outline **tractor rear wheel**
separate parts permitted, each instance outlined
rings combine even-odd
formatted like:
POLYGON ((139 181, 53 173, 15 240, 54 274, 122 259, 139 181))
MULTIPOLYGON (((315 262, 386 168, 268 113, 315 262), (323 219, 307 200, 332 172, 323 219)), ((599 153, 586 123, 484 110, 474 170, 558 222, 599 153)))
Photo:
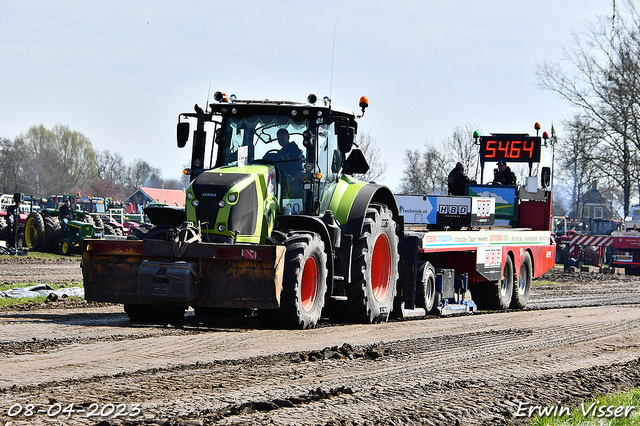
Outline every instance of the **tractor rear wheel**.
POLYGON ((44 239, 41 252, 42 251, 50 253, 58 253, 61 234, 61 229, 60 222, 58 217, 48 215, 43 218, 44 220, 45 233, 44 234, 44 239))
POLYGON ((361 234, 354 244, 352 266, 352 281, 346 289, 348 299, 345 311, 348 320, 361 323, 376 323, 387 321, 392 310, 397 289, 399 255, 398 250, 399 241, 396 232, 396 225, 392 213, 385 205, 377 204, 372 204, 367 208, 361 234))
POLYGON ((306 329, 315 327, 320 319, 324 306, 327 287, 327 257, 324 243, 318 234, 311 232, 291 232, 284 242, 286 246, 283 285, 279 309, 260 311, 267 320, 276 326, 291 328, 306 329))
POLYGON ((28 248, 34 251, 41 251, 43 247, 45 234, 45 226, 43 216, 38 212, 31 212, 29 215, 25 224, 25 241, 28 248))
POLYGON ((510 307, 514 309, 524 309, 528 302, 533 275, 532 261, 528 252, 525 252, 522 258, 519 277, 517 281, 517 285, 514 285, 513 295, 510 307))

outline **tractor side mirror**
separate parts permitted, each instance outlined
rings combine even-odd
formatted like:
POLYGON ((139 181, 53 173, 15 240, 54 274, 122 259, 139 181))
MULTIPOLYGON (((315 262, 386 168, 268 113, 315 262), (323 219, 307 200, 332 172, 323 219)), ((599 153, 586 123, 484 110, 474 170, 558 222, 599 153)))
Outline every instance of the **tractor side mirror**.
POLYGON ((354 143, 354 128, 346 125, 340 125, 337 130, 338 142, 338 146, 339 150, 343 153, 347 153, 351 150, 354 143))
POLYGON ((190 129, 190 125, 189 122, 179 122, 177 125, 177 145, 179 148, 183 148, 186 144, 189 138, 190 129))
POLYGON ((543 167, 541 170, 541 186, 546 189, 549 188, 551 174, 550 167, 543 167))
POLYGON ((307 130, 303 132, 303 146, 307 148, 312 148, 313 146, 312 133, 309 131, 307 130))
POLYGON ((369 170, 369 166, 361 150, 355 148, 344 162, 343 168, 343 172, 350 175, 357 174, 364 174, 369 170))
POLYGON ((220 145, 222 142, 224 133, 222 129, 223 128, 218 128, 215 132, 215 144, 220 145))

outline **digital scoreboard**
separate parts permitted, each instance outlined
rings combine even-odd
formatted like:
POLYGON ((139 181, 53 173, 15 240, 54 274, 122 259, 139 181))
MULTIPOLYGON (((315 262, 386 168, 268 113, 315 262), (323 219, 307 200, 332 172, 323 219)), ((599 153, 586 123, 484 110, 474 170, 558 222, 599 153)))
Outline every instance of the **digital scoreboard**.
POLYGON ((531 163, 540 161, 542 141, 542 137, 523 135, 508 135, 504 134, 502 135, 484 136, 480 137, 480 152, 481 162, 496 162, 502 160, 506 162, 524 162, 531 163))

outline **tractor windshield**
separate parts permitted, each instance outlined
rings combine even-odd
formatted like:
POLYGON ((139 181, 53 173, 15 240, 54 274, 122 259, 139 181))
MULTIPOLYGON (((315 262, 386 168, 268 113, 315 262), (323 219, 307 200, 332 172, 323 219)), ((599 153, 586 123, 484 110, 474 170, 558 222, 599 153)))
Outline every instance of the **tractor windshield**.
POLYGON ((303 145, 303 132, 309 129, 309 120, 295 121, 286 116, 271 116, 267 115, 228 119, 221 151, 221 165, 235 165, 259 163, 281 164, 297 162, 300 166, 306 157, 306 150, 303 145))

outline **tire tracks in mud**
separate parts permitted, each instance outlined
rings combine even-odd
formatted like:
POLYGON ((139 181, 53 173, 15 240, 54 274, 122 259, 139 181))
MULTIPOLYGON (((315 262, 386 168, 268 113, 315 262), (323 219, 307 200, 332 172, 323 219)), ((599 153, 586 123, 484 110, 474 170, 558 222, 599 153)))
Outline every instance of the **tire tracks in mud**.
MULTIPOLYGON (((40 400, 87 404, 93 401, 145 402, 143 411, 148 418, 189 418, 224 424, 239 422, 289 424, 323 424, 349 418, 356 424, 364 424, 372 418, 389 419, 407 412, 423 412, 432 423, 441 416, 457 418, 471 412, 476 417, 502 418, 514 409, 515 401, 505 394, 485 400, 485 389, 522 388, 516 400, 534 401, 546 398, 547 391, 535 391, 523 385, 546 375, 553 382, 560 375, 570 375, 583 365, 586 370, 621 363, 621 368, 636 361, 640 353, 634 342, 640 341, 640 314, 637 308, 624 306, 506 313, 369 326, 341 326, 325 330, 309 330, 303 333, 263 330, 238 333, 203 332, 187 336, 150 336, 124 342, 117 349, 109 342, 87 342, 49 354, 76 362, 81 353, 101 359, 99 352, 107 347, 128 357, 117 366, 118 371, 102 374, 95 368, 88 377, 48 381, 3 389, 2 408, 17 401, 27 402, 37 394, 40 400), (335 339, 349 340, 357 336, 376 347, 377 357, 334 358, 330 355, 318 362, 306 361, 318 348, 304 351, 288 350, 300 345, 290 339, 309 338, 311 349, 335 339), (271 355, 248 357, 245 351, 227 359, 206 361, 206 351, 231 354, 243 346, 261 346, 271 355), (182 363, 159 368, 138 368, 153 361, 163 351, 174 354, 182 363), (435 409, 425 401, 441 401, 441 408, 435 409), (462 393, 469 394, 471 400, 459 399, 462 393), (223 339, 213 339, 219 334, 224 334, 223 339)), ((549 387, 558 396, 561 385, 549 387)), ((580 396, 585 389, 575 388, 572 392, 580 396)), ((72 368, 72 363, 63 364, 63 371, 72 368)), ((374 346, 366 346, 356 350, 371 350, 374 346)), ((574 383, 583 383, 574 377, 574 383)))

